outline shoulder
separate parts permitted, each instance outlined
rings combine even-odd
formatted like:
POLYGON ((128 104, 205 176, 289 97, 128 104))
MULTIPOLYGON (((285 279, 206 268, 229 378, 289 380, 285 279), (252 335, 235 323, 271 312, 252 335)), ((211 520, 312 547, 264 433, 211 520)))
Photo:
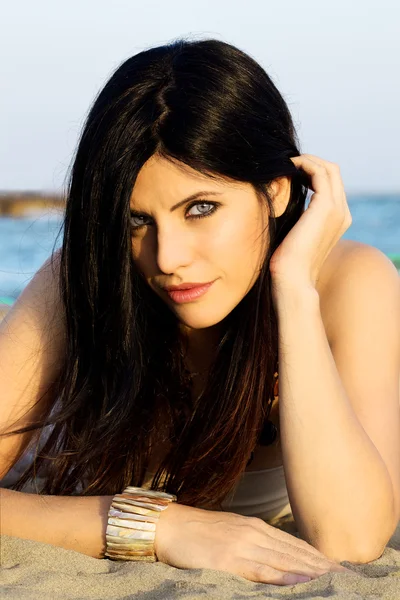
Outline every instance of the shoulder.
POLYGON ((380 305, 383 310, 387 304, 394 307, 400 301, 400 278, 394 264, 382 251, 375 247, 367 244, 351 240, 339 240, 327 258, 323 266, 318 286, 320 301, 321 313, 328 339, 333 340, 342 323, 346 321, 346 313, 367 306, 371 312, 377 312, 380 305))

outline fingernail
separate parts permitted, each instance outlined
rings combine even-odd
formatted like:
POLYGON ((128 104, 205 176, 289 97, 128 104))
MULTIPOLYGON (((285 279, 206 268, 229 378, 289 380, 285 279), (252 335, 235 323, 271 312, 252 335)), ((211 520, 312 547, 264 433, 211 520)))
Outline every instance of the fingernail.
POLYGON ((290 574, 285 576, 285 582, 289 584, 293 584, 310 581, 311 577, 300 575, 290 574))

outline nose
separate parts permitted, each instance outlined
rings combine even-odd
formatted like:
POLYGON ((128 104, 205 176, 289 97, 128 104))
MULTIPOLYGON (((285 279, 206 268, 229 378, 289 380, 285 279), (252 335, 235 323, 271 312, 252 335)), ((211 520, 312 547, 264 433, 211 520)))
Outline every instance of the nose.
POLYGON ((181 268, 191 263, 193 252, 193 239, 189 239, 189 233, 172 226, 168 230, 159 228, 157 234, 157 249, 156 251, 158 268, 165 274, 172 274, 177 272, 181 268))

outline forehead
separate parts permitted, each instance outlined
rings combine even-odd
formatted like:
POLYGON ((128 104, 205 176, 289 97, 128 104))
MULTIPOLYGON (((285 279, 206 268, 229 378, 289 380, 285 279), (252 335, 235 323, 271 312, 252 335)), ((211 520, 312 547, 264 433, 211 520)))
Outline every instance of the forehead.
POLYGON ((250 184, 236 181, 219 176, 209 177, 178 161, 173 161, 154 154, 140 169, 131 194, 131 207, 164 202, 169 205, 201 190, 220 193, 241 194, 252 191, 250 184))

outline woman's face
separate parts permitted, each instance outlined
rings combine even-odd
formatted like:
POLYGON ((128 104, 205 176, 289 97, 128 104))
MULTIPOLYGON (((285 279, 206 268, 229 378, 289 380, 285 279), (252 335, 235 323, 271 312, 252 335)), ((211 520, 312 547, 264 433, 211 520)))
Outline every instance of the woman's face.
POLYGON ((209 328, 222 321, 238 304, 249 291, 257 279, 264 255, 267 232, 262 232, 268 225, 267 208, 259 202, 252 185, 220 179, 212 180, 181 163, 173 163, 154 154, 143 166, 139 173, 131 195, 131 203, 132 245, 133 259, 150 287, 170 308, 182 324, 184 330, 209 328), (206 282, 215 281, 205 294, 189 302, 175 303, 161 287, 191 282, 206 282), (188 197, 201 192, 199 197, 172 210, 173 206, 188 197), (209 215, 197 219, 196 215, 209 215))

